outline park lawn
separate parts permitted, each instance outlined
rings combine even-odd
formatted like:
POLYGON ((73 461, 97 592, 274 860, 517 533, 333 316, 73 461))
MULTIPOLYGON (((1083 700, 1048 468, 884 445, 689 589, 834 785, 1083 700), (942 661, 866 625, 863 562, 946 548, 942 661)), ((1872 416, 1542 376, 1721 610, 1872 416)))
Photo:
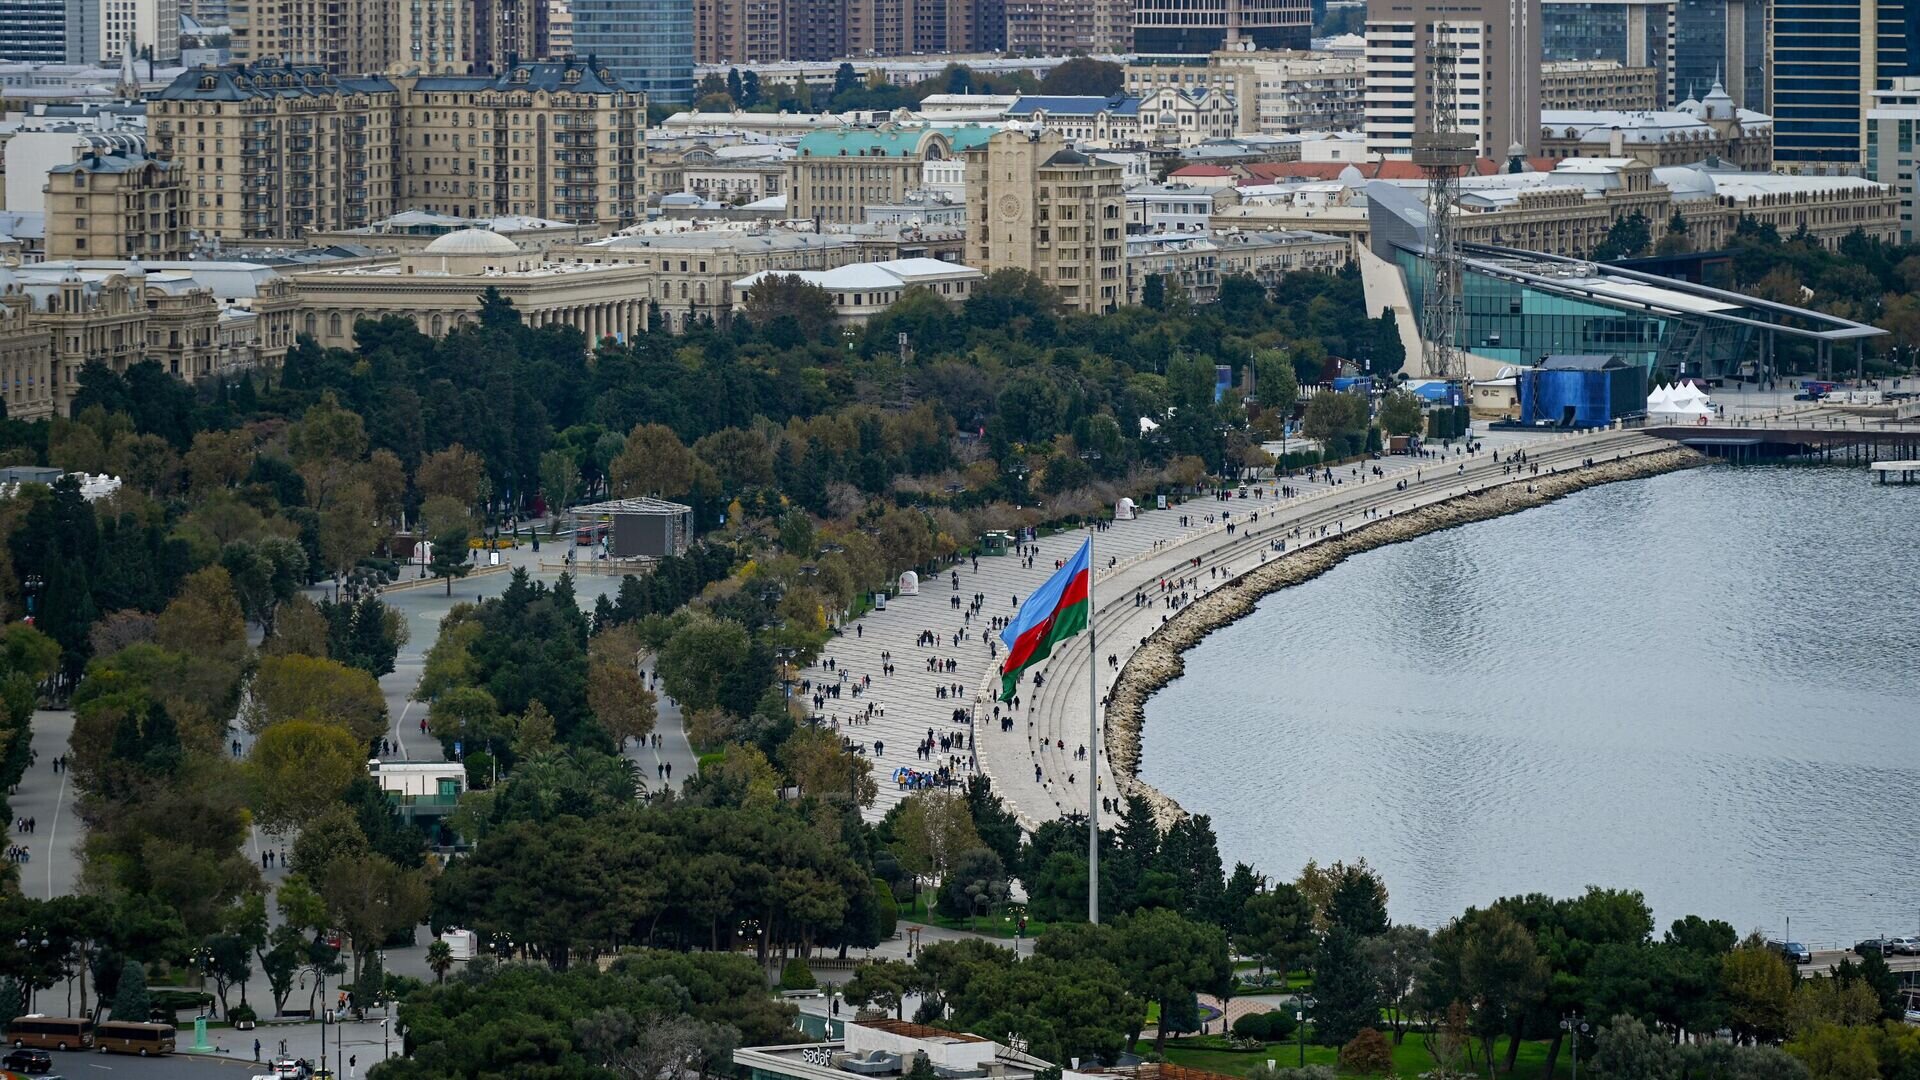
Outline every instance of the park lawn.
MULTIPOLYGON (((1172 1064, 1234 1076, 1244 1076, 1271 1058, 1279 1067, 1293 1067, 1300 1063, 1298 1043, 1292 1041, 1269 1043, 1264 1052, 1231 1051, 1225 1048, 1223 1040, 1216 1035, 1169 1040, 1165 1059, 1172 1064)), ((1397 1074, 1402 1077, 1414 1077, 1433 1068, 1434 1063, 1417 1032, 1409 1032, 1402 1043, 1393 1048, 1397 1074)), ((1513 1076, 1531 1079, 1539 1076, 1544 1064, 1549 1042, 1523 1040, 1513 1076)), ((1337 1065, 1337 1048, 1316 1046, 1309 1042, 1305 1049, 1306 1064, 1337 1065)), ((1571 1077, 1571 1066, 1565 1049, 1556 1065, 1555 1077, 1571 1077)), ((1496 1061, 1504 1062, 1506 1039, 1496 1042, 1496 1061)), ((1143 1039, 1136 1046, 1136 1052, 1145 1053, 1152 1050, 1152 1039, 1143 1039)))
POLYGON ((1311 989, 1312 977, 1308 971, 1289 971, 1284 985, 1276 984, 1264 986, 1254 985, 1248 982, 1258 971, 1257 965, 1236 965, 1236 987, 1234 992, 1236 997, 1265 994, 1296 993, 1311 989))
MULTIPOLYGON (((927 892, 917 896, 911 903, 899 906, 899 918, 903 921, 918 922, 953 930, 977 933, 986 936, 1009 938, 1015 937, 1019 916, 1025 912, 1023 907, 1011 904, 1003 910, 973 920, 949 918, 931 911, 929 907, 933 893, 927 892)), ((1029 918, 1023 937, 1032 938, 1046 931, 1048 924, 1040 920, 1029 918)))

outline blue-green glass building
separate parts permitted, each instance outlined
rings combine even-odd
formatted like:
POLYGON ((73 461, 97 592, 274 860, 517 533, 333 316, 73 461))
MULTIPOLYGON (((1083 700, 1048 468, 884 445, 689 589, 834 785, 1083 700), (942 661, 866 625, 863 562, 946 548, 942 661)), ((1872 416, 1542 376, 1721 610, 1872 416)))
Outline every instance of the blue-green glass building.
POLYGON ((648 94, 650 103, 677 104, 691 103, 694 87, 694 27, 693 0, 572 0, 573 49, 576 54, 593 57, 619 77, 629 81, 648 94))
MULTIPOLYGON (((1643 370, 1649 384, 1684 376, 1716 380, 1770 373, 1777 337, 1782 334, 1813 341, 1824 370, 1836 344, 1880 335, 1886 331, 1828 314, 1606 264, 1508 248, 1469 244, 1463 252, 1462 289, 1453 345, 1469 354, 1503 366, 1530 367, 1550 356, 1595 355, 1618 357, 1643 370)), ((1424 188, 1375 181, 1366 187, 1372 253, 1396 267, 1407 294, 1407 312, 1421 312, 1432 275, 1426 257, 1427 220, 1424 188)), ((1382 304, 1369 294, 1369 308, 1382 304)))

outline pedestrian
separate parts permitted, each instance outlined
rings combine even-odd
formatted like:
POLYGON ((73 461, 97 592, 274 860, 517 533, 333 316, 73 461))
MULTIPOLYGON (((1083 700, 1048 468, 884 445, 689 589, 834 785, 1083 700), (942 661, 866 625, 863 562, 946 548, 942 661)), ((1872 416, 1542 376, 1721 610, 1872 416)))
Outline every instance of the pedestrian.
POLYGON ((261 1045, 260 1041, 257 1037, 253 1042, 253 1059, 257 1062, 260 1058, 261 1045))

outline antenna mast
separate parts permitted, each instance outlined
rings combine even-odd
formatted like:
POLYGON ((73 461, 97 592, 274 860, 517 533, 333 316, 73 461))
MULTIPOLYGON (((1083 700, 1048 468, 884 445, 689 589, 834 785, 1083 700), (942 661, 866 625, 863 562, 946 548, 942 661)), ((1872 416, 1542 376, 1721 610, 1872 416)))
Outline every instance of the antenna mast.
POLYGON ((1446 24, 1435 22, 1427 47, 1428 100, 1431 131, 1414 133, 1410 157, 1428 180, 1428 217, 1426 261, 1431 275, 1424 293, 1421 320, 1425 374, 1430 378, 1460 379, 1465 377, 1464 359, 1455 343, 1461 300, 1462 279, 1460 246, 1455 219, 1459 198, 1459 176, 1476 156, 1474 136, 1458 131, 1457 102, 1459 47, 1444 39, 1446 24))

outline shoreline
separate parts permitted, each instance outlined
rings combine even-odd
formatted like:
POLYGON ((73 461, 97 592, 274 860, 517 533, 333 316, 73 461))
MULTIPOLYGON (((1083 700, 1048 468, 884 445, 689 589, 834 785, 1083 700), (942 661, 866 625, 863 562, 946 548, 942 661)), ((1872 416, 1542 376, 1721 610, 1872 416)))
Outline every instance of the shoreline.
POLYGON ((1490 519, 1548 504, 1574 492, 1616 482, 1645 478, 1706 464, 1707 459, 1693 450, 1675 447, 1543 477, 1521 477, 1484 491, 1469 493, 1387 518, 1373 520, 1346 532, 1272 558, 1195 600, 1159 626, 1127 660, 1109 694, 1103 733, 1108 762, 1122 797, 1140 795, 1148 801, 1163 826, 1188 815, 1178 802, 1138 778, 1146 702, 1184 672, 1183 655, 1213 632, 1251 614, 1260 600, 1275 592, 1314 579, 1355 554, 1447 529, 1490 519), (1531 480, 1536 490, 1527 493, 1523 480, 1531 480))

